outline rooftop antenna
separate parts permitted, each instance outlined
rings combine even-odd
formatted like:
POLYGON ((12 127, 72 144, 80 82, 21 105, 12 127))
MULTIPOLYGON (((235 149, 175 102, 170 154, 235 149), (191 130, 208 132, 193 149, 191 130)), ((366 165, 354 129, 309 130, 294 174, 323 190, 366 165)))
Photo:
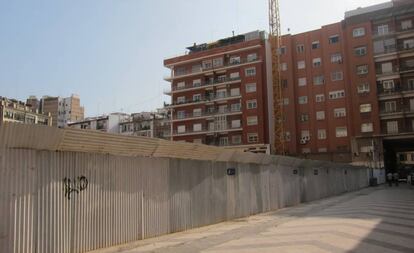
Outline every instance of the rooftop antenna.
POLYGON ((232 35, 234 38, 235 34, 234 29, 232 32, 232 35))

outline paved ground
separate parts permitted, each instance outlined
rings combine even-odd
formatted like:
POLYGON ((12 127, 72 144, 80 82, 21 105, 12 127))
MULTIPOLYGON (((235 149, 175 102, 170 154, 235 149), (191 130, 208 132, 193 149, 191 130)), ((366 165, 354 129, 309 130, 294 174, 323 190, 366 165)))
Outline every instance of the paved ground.
POLYGON ((399 187, 385 187, 369 188, 359 191, 274 212, 253 216, 247 218, 196 229, 189 231, 146 240, 95 252, 104 253, 120 252, 125 253, 160 252, 192 252, 218 253, 227 252, 231 253, 260 252, 295 253, 358 252, 365 253, 414 253, 414 188, 404 184, 399 187))

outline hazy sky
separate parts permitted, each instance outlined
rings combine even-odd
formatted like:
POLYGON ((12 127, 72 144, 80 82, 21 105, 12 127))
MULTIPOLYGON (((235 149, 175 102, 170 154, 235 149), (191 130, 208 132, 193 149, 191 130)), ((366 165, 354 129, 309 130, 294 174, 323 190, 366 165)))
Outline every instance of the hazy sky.
MULTIPOLYGON (((0 95, 23 100, 30 95, 68 96, 73 93, 79 94, 88 116, 116 111, 137 112, 144 110, 152 110, 163 105, 163 101, 169 101, 169 97, 162 94, 164 90, 170 86, 162 78, 170 72, 163 65, 163 59, 184 53, 185 47, 197 43, 207 42, 230 36, 234 30, 236 34, 257 30, 268 30, 268 0, 69 0, 0 0, 0 95)), ((340 21, 347 10, 384 2, 384 0, 280 0, 282 30, 284 34, 290 27, 290 33, 297 33, 317 28, 322 25, 340 21)))

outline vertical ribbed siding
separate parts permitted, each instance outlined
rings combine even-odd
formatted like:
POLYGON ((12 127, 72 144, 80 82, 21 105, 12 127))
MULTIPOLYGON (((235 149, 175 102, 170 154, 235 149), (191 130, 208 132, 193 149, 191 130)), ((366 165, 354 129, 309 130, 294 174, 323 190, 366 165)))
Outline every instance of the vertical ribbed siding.
POLYGON ((132 157, 85 153, 40 151, 17 149, 1 149, 0 155, 0 253, 78 253, 169 233, 193 228, 276 209, 349 191, 358 189, 367 185, 366 170, 359 168, 352 169, 344 165, 308 162, 304 164, 278 164, 264 165, 230 162, 217 162, 175 159, 132 157), (72 193, 70 201, 65 197, 63 180, 65 177, 73 179, 79 176, 87 176, 89 183, 87 189, 78 194, 72 193), (226 168, 236 168, 236 176, 230 176, 226 174, 226 168), (319 175, 314 175, 315 168, 319 171, 319 175), (299 174, 293 174, 293 169, 297 169, 299 174))

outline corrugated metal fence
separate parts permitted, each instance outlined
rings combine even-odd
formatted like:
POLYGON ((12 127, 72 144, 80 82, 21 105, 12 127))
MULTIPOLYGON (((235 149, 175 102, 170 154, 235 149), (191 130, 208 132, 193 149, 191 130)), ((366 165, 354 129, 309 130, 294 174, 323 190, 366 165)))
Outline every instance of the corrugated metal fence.
POLYGON ((172 158, 127 156, 82 152, 41 150, 7 146, 0 149, 0 253, 77 253, 193 228, 276 209, 357 189, 367 186, 367 172, 365 168, 288 158, 273 157, 270 163, 263 164, 228 161, 208 161, 172 158), (235 168, 236 175, 227 175, 227 168, 235 168))

